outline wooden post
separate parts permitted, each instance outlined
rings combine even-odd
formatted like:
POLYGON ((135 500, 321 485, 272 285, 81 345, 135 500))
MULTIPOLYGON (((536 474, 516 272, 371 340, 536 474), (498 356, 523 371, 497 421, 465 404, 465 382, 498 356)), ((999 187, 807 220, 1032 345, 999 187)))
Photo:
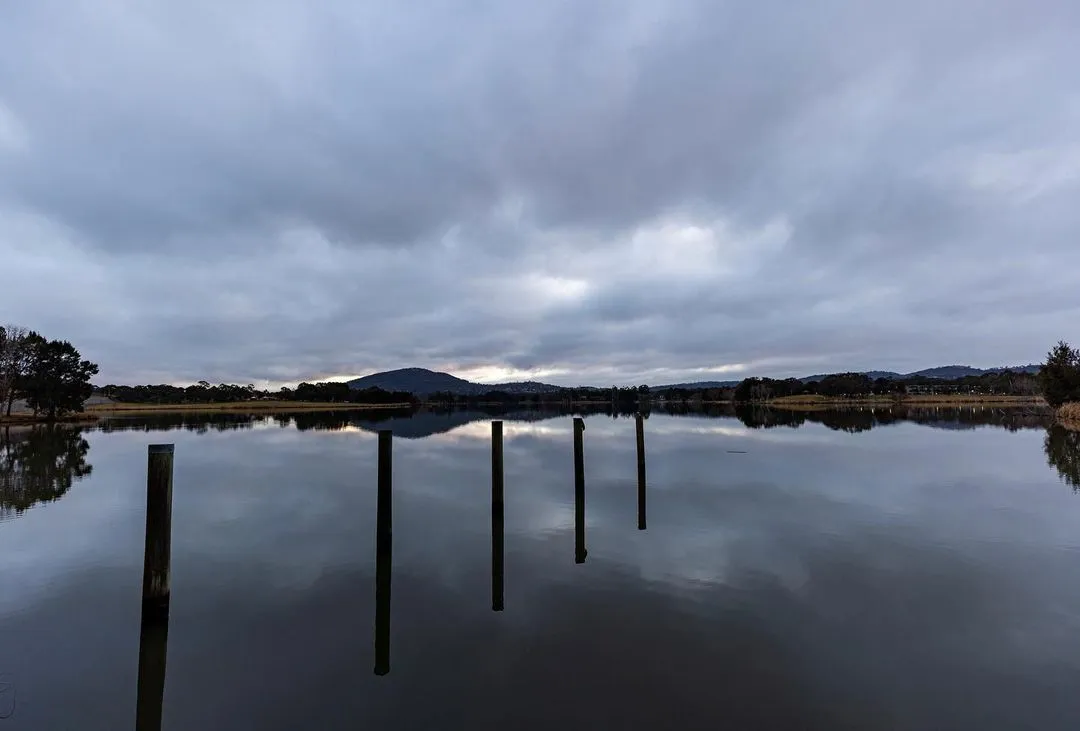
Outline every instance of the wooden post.
POLYGON ((503 421, 492 421, 492 607, 493 611, 503 611, 504 607, 504 475, 503 452, 503 421))
POLYGON ((574 457, 575 479, 575 562, 581 564, 586 560, 587 552, 585 545, 585 488, 583 443, 584 419, 576 416, 573 421, 574 427, 574 457))
POLYGON ((143 617, 161 614, 167 616, 170 593, 171 521, 174 444, 155 444, 148 447, 147 497, 143 589, 143 617))
POLYGON ((381 676, 389 673, 389 648, 392 553, 392 431, 381 429, 378 433, 378 465, 376 567, 375 674, 381 676))
POLYGON ((165 682, 168 627, 168 602, 163 613, 159 607, 150 612, 144 611, 141 624, 137 687, 136 731, 160 731, 162 724, 163 698, 165 682))
POLYGON ((639 411, 636 416, 637 473, 638 481, 638 530, 646 530, 646 471, 643 415, 639 411))

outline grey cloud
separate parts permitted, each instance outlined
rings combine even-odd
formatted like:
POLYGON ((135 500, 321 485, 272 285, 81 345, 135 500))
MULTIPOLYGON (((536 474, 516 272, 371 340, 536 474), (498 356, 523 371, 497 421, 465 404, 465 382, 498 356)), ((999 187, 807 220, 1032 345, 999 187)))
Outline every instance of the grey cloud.
POLYGON ((1067 2, 854 3, 562 2, 536 5, 441 1, 420 10, 392 3, 307 5, 275 0, 262 3, 115 3, 106 9, 45 1, 11 9, 0 32, 0 258, 16 275, 0 293, 4 316, 74 340, 114 379, 297 380, 407 365, 552 369, 634 383, 648 371, 768 362, 774 370, 919 367, 955 361, 986 365, 1033 360, 1066 331, 1080 304, 1067 274, 1080 266, 1074 201, 1080 181, 1075 35, 1080 11, 1067 2))

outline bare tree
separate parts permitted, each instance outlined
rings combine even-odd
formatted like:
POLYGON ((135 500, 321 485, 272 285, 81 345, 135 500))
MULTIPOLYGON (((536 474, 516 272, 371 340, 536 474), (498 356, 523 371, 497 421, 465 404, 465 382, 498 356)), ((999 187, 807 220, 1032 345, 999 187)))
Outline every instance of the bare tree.
POLYGON ((0 326, 0 407, 7 416, 11 415, 17 387, 20 378, 24 375, 29 362, 28 344, 31 333, 27 327, 11 324, 0 326))
POLYGON ((8 358, 7 354, 9 349, 8 326, 0 326, 0 405, 6 405, 9 391, 11 390, 11 385, 7 376, 7 370, 6 365, 8 358))

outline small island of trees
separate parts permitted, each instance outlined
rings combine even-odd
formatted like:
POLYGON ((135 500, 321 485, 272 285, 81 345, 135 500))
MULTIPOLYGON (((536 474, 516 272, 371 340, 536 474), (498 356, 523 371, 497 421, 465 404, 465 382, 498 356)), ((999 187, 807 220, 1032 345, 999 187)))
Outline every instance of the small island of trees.
POLYGON ((16 325, 0 325, 0 414, 10 419, 15 400, 25 400, 35 416, 54 421, 69 414, 80 412, 93 390, 90 379, 98 373, 98 365, 82 358, 79 352, 70 342, 63 340, 50 340, 35 331, 16 325))

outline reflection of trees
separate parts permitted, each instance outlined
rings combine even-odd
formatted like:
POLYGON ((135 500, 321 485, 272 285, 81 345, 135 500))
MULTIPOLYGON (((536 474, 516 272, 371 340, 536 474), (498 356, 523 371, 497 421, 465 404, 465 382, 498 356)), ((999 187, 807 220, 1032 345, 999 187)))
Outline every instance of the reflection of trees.
POLYGON ((830 429, 854 433, 907 421, 942 429, 973 429, 983 426, 997 426, 1011 431, 1045 428, 1052 415, 1046 409, 949 406, 907 406, 847 408, 808 410, 783 409, 757 404, 735 404, 735 415, 749 428, 768 428, 780 426, 798 427, 807 422, 820 424, 830 429))
POLYGON ((1076 491, 1080 493, 1080 431, 1073 431, 1056 424, 1048 427, 1044 442, 1044 449, 1049 465, 1055 467, 1059 473, 1060 477, 1076 491))
POLYGON ((879 424, 876 412, 860 409, 858 410, 828 411, 813 415, 810 419, 820 423, 830 429, 854 433, 870 430, 879 424))
POLYGON ((761 428, 786 427, 797 428, 803 424, 807 418, 806 412, 770 408, 759 404, 739 402, 735 404, 734 410, 735 414, 745 426, 756 429, 761 428))
POLYGON ((231 412, 176 412, 166 413, 110 417, 100 422, 96 429, 103 432, 128 431, 142 431, 146 432, 179 429, 201 433, 211 431, 226 431, 250 428, 268 418, 266 414, 231 412))
POLYGON ((56 500, 63 496, 75 481, 91 474, 92 466, 85 461, 90 446, 82 436, 82 430, 53 426, 22 430, 0 429, 0 515, 20 514, 36 504, 56 500))

